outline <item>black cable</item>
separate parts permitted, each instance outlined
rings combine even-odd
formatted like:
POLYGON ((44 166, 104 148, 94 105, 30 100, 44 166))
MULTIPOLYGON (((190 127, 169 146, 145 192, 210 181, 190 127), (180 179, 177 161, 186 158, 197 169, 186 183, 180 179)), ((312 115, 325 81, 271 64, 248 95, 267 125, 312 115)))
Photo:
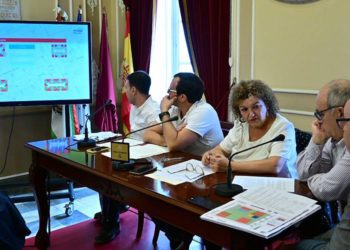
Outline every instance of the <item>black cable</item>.
MULTIPOLYGON (((75 149, 70 149, 71 147, 77 144, 78 144, 78 140, 77 142, 67 145, 64 149, 74 150, 75 149)), ((78 151, 80 150, 75 150, 78 151)))
POLYGON ((6 167, 8 154, 10 146, 13 130, 14 126, 15 116, 15 106, 13 106, 12 117, 12 122, 11 124, 9 136, 6 150, 5 155, 4 163, 2 169, 0 171, 0 177, 1 175, 5 169, 6 167))

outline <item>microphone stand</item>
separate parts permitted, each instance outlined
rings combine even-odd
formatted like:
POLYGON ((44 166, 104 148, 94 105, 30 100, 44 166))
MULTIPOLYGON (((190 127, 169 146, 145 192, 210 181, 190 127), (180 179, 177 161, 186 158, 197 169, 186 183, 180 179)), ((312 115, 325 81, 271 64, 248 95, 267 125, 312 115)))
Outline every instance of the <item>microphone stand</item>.
POLYGON ((81 149, 95 147, 96 145, 96 141, 92 139, 89 138, 88 133, 87 122, 95 115, 103 109, 108 105, 111 104, 111 100, 108 100, 91 115, 86 115, 85 127, 84 132, 84 139, 79 141, 78 142, 78 149, 81 149))
POLYGON ((173 116, 175 117, 169 118, 169 119, 162 122, 157 123, 150 125, 146 127, 140 128, 142 129, 135 130, 126 134, 127 135, 123 136, 122 140, 124 141, 125 138, 131 134, 136 133, 143 130, 159 125, 163 124, 164 123, 170 122, 178 120, 178 116, 173 116))
POLYGON ((215 189, 215 193, 220 196, 229 197, 231 197, 242 192, 243 192, 243 187, 239 185, 235 184, 232 184, 232 175, 231 162, 232 158, 238 153, 233 153, 228 159, 229 161, 227 169, 226 178, 227 179, 226 183, 221 183, 216 185, 215 189))
POLYGON ((217 184, 215 188, 215 191, 217 195, 227 197, 231 197, 242 192, 243 192, 243 187, 239 185, 235 184, 232 184, 232 175, 231 162, 232 158, 238 154, 242 153, 247 151, 264 145, 270 143, 279 141, 283 141, 285 137, 283 134, 278 135, 278 136, 271 140, 240 151, 233 153, 228 159, 229 161, 227 169, 227 182, 225 183, 217 184))

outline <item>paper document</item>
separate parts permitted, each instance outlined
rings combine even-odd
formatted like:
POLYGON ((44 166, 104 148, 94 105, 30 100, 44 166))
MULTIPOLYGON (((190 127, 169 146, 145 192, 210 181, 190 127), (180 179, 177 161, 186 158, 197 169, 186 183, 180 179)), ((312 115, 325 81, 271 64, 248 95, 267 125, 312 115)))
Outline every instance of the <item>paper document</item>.
POLYGON ((245 176, 235 176, 233 182, 235 184, 241 185, 244 189, 259 188, 264 187, 268 187, 280 190, 284 190, 288 192, 294 192, 295 188, 294 187, 295 180, 290 178, 268 177, 245 176))
MULTIPOLYGON (((143 144, 145 143, 143 141, 127 138, 123 140, 116 140, 113 142, 120 142, 129 143, 129 145, 130 147, 143 144)), ((97 145, 101 146, 104 146, 111 147, 111 142, 106 142, 104 143, 100 143, 97 145)))
POLYGON ((242 193, 235 196, 233 200, 202 215, 201 219, 206 220, 229 227, 244 231, 265 238, 273 237, 285 229, 312 214, 321 208, 320 206, 316 204, 317 201, 306 197, 284 191, 268 188, 258 188, 256 189, 250 189, 242 193))
MULTIPOLYGON (((152 144, 134 144, 132 147, 130 144, 130 159, 140 159, 169 152, 169 149, 166 147, 164 147, 152 144)), ((111 158, 111 152, 106 152, 102 154, 106 156, 110 158, 111 158)), ((128 142, 130 140, 136 141, 138 140, 130 139, 125 139, 124 142, 128 142)))
POLYGON ((209 167, 203 165, 200 161, 193 159, 183 162, 160 169, 146 176, 155 179, 174 185, 177 185, 186 182, 193 182, 207 175, 214 173, 214 171, 209 167))
MULTIPOLYGON (((89 133, 88 136, 89 138, 94 140, 98 142, 98 141, 102 141, 105 140, 119 136, 121 136, 121 134, 117 134, 109 131, 105 132, 89 133)), ((73 138, 75 140, 82 140, 86 137, 85 136, 84 134, 80 134, 78 135, 74 135, 73 138)))
POLYGON ((139 159, 144 158, 169 152, 169 149, 166 147, 164 147, 152 144, 144 144, 142 145, 138 145, 131 147, 130 148, 130 158, 135 159, 139 159))
POLYGON ((129 143, 129 145, 130 147, 138 145, 145 144, 142 140, 133 139, 129 138, 125 138, 124 140, 115 140, 115 142, 120 142, 129 143))

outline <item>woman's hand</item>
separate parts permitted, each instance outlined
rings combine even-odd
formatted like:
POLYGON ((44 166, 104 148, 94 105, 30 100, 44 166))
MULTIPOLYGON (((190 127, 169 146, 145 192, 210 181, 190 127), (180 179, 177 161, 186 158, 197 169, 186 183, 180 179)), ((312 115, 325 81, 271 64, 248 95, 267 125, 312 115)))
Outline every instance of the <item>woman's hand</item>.
POLYGON ((209 165, 213 170, 215 172, 226 171, 228 166, 228 158, 226 156, 219 154, 218 154, 210 157, 210 161, 209 165))
POLYGON ((228 165, 228 161, 227 157, 221 154, 214 154, 212 151, 208 151, 204 153, 202 157, 202 163, 203 165, 208 166, 212 168, 214 172, 225 171, 226 171, 228 165))
POLYGON ((203 165, 208 166, 209 166, 210 162, 210 157, 214 154, 210 151, 208 151, 204 153, 202 157, 202 161, 201 159, 203 165))

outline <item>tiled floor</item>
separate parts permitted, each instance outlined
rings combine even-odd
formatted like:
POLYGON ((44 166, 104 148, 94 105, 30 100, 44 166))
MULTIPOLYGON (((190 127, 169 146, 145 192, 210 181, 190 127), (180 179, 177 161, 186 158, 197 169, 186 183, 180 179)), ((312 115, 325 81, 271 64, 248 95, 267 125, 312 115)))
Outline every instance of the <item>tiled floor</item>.
MULTIPOLYGON (((98 193, 90 189, 86 188, 76 188, 74 194, 75 195, 74 206, 73 212, 71 216, 66 216, 66 210, 65 205, 69 202, 68 198, 59 199, 55 199, 51 200, 50 208, 51 220, 51 231, 67 226, 75 224, 93 218, 94 214, 100 210, 100 206, 99 202, 98 193)), ((25 220, 28 226, 32 233, 29 237, 34 236, 38 229, 38 213, 37 208, 35 202, 24 202, 22 203, 16 203, 16 206, 21 213, 25 220)))
MULTIPOLYGON (((100 210, 99 196, 97 192, 87 188, 76 188, 74 193, 75 197, 74 204, 74 210, 71 216, 66 215, 66 210, 65 205, 69 202, 68 198, 59 199, 55 199, 51 200, 50 208, 51 220, 51 231, 64 227, 79 223, 90 219, 94 217, 94 214, 100 210)), ((31 231, 31 235, 28 236, 28 238, 33 236, 37 233, 39 224, 37 207, 35 202, 24 202, 22 203, 16 203, 17 208, 21 213, 25 220, 27 225, 31 231)), ((193 250, 197 250, 202 249, 199 237, 195 236, 191 244, 190 249, 193 250)), ((169 249, 169 242, 166 240, 158 240, 158 249, 169 249)), ((137 213, 136 209, 130 207, 130 211, 137 213)), ((150 234, 150 238, 154 235, 150 234)))

